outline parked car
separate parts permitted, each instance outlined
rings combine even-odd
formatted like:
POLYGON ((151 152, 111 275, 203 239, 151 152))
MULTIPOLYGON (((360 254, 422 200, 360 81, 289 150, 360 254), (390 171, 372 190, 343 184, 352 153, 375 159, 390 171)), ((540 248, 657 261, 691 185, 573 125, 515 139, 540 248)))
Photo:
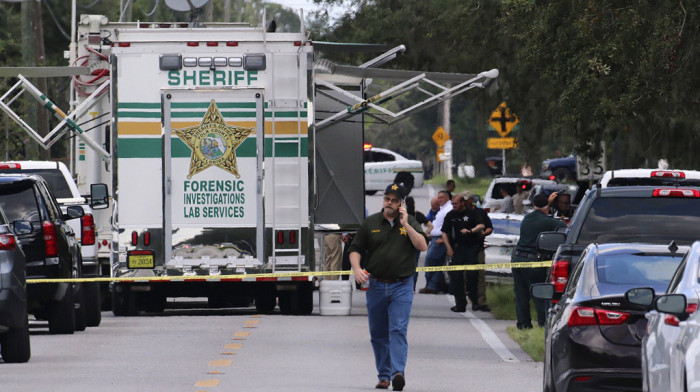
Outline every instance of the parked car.
POLYGON ((651 311, 646 315, 648 322, 647 333, 642 342, 642 360, 643 390, 650 392, 685 391, 700 391, 700 323, 697 310, 700 303, 700 283, 698 278, 700 271, 700 241, 696 241, 677 269, 666 291, 666 295, 655 298, 658 293, 651 288, 641 288, 630 291, 635 295, 628 295, 631 302, 650 307, 651 311), (672 300, 670 296, 681 296, 683 300, 679 307, 678 299, 672 300), (674 310, 671 306, 677 306, 674 310))
POLYGON ((624 186, 640 185, 673 186, 700 186, 700 171, 690 170, 672 170, 650 169, 623 169, 621 170, 613 170, 605 172, 600 181, 601 187, 624 186))
POLYGON ((575 267, 583 250, 591 243, 632 242, 647 242, 667 244, 674 239, 679 245, 688 245, 700 237, 700 188, 694 187, 646 186, 603 187, 599 185, 587 192, 582 201, 577 208, 566 232, 546 232, 539 235, 538 246, 541 250, 554 252, 553 263, 549 273, 549 279, 555 286, 557 292, 561 293, 569 278, 570 271, 575 267))
MULTIPOLYGON (((0 162, 0 173, 13 174, 33 174, 41 176, 46 182, 65 214, 68 206, 81 206, 85 214, 79 219, 67 220, 76 236, 76 240, 81 244, 81 269, 84 277, 110 276, 108 259, 101 264, 98 260, 97 232, 92 209, 85 197, 81 195, 75 182, 68 168, 62 162, 46 161, 16 161, 12 162, 0 162)), ((94 327, 99 325, 101 321, 101 292, 108 293, 109 285, 105 282, 100 290, 100 284, 96 282, 86 282, 82 284, 84 292, 86 319, 87 326, 94 327)))
POLYGON ((31 229, 31 223, 27 221, 21 221, 10 222, 0 208, 0 354, 6 363, 14 363, 27 362, 31 356, 29 328, 27 313, 27 300, 25 270, 25 256, 14 234, 27 234, 31 229))
POLYGON ((374 194, 378 191, 383 191, 394 182, 403 183, 409 192, 414 188, 422 187, 424 179, 424 173, 422 161, 416 160, 410 160, 390 150, 365 145, 364 152, 365 193, 370 195, 374 194))
POLYGON ((577 173, 576 162, 576 158, 573 154, 569 156, 557 158, 547 159, 542 162, 542 168, 540 173, 540 177, 559 182, 575 181, 577 173))
MULTIPOLYGON (((520 231, 520 225, 524 215, 496 213, 488 213, 493 226, 493 233, 485 237, 485 258, 486 264, 509 263, 511 258, 512 253, 519 239, 520 231)), ((486 275, 500 275, 511 276, 512 272, 510 268, 502 269, 490 269, 486 271, 486 275)))
MULTIPOLYGON (((651 287, 658 292, 664 291, 688 249, 673 242, 669 245, 659 245, 632 243, 589 244, 584 250, 558 303, 552 306, 545 327, 544 392, 566 391, 623 390, 640 390, 642 386, 641 367, 641 343, 647 324, 645 307, 627 302, 625 294, 628 290, 640 286, 651 287)), ((556 298, 555 285, 547 283, 532 285, 533 298, 549 300, 556 298)))
MULTIPOLYGON (((9 221, 28 221, 32 230, 15 234, 26 257, 26 277, 30 279, 73 278, 81 277, 80 246, 72 229, 65 221, 72 219, 78 219, 84 215, 81 206, 69 206, 64 214, 43 178, 36 175, 0 174, 0 206, 5 212, 9 221)), ((85 311, 80 284, 60 283, 39 283, 27 285, 27 311, 39 319, 47 319, 50 333, 72 334, 76 330, 85 329, 85 311)))
POLYGON ((496 212, 502 206, 503 196, 501 193, 501 188, 505 188, 511 196, 517 192, 518 187, 522 187, 524 190, 529 191, 536 185, 551 184, 557 184, 554 181, 527 177, 505 176, 507 177, 497 177, 492 180, 484 196, 482 207, 488 212, 496 212))

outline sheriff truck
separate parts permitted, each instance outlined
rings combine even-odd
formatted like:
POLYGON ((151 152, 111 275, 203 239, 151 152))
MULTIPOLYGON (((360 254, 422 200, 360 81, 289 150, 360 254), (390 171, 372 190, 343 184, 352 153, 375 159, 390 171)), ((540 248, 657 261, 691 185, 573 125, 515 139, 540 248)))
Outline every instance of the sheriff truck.
POLYGON ((77 61, 91 67, 93 79, 81 78, 87 85, 76 84, 78 100, 96 99, 94 106, 78 124, 111 112, 111 129, 98 135, 103 146, 112 145, 109 160, 89 148, 77 148, 76 172, 87 177, 85 182, 109 175, 115 208, 111 220, 110 256, 112 277, 144 277, 142 282, 113 282, 112 301, 114 315, 131 315, 140 310, 162 311, 168 297, 207 297, 211 306, 246 306, 253 300, 258 311, 269 312, 279 303, 280 311, 289 314, 310 314, 313 308, 311 276, 249 278, 245 276, 269 272, 307 272, 312 270, 313 236, 309 214, 311 201, 309 189, 309 128, 313 98, 311 79, 313 50, 303 32, 267 34, 263 29, 239 24, 214 24, 198 28, 185 24, 110 23, 104 16, 83 15, 78 26, 77 61), (98 76, 111 85, 100 95, 98 76))

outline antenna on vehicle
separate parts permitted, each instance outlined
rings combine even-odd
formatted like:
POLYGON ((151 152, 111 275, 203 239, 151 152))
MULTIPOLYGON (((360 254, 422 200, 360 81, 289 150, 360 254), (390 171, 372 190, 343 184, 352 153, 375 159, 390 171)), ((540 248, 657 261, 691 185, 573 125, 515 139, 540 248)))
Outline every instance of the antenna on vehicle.
POLYGON ((166 5, 170 8, 176 11, 184 12, 191 11, 189 23, 194 27, 200 26, 199 19, 202 13, 202 7, 207 4, 210 0, 165 0, 166 5))

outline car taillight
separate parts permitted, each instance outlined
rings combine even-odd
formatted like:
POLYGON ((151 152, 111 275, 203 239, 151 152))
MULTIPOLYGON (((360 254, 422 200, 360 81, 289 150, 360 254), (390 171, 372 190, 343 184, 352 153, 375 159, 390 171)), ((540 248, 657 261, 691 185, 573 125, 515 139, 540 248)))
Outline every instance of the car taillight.
POLYGON ((573 306, 567 323, 568 326, 581 326, 596 325, 595 312, 593 308, 577 306, 573 306))
POLYGON ((0 170, 15 169, 21 169, 21 165, 18 163, 2 163, 4 164, 0 164, 0 170))
MULTIPOLYGON (((679 326, 680 320, 675 316, 671 314, 666 314, 664 318, 664 323, 667 325, 675 326, 679 326)), ((688 303, 686 309, 686 313, 689 315, 693 314, 698 308, 698 304, 694 303, 688 303)))
POLYGON ((552 175, 551 174, 548 178, 548 179, 553 181, 554 180, 556 179, 556 176, 552 175))
POLYGON ((629 317, 630 313, 611 310, 601 309, 595 309, 596 315, 599 325, 619 325, 624 323, 629 317))
POLYGON ((673 178, 684 179, 685 177, 685 173, 680 171, 652 171, 650 177, 660 177, 673 178))
POLYGON ((609 325, 619 325, 624 323, 629 318, 630 313, 611 310, 579 306, 573 306, 567 324, 569 326, 609 325))
POLYGON ((93 215, 88 213, 81 217, 81 245, 95 245, 96 239, 96 228, 94 219, 93 215))
POLYGON ((295 230, 291 230, 289 234, 289 240, 290 244, 295 244, 296 242, 296 232, 295 230))
POLYGON ((0 236, 0 250, 14 250, 16 244, 14 236, 10 234, 3 234, 1 235, 0 236))
POLYGON ((700 198, 700 191, 693 189, 686 189, 664 188, 653 189, 652 197, 687 197, 700 198))
POLYGON ((43 233, 45 248, 45 257, 54 257, 58 256, 58 243, 55 228, 52 222, 44 221, 42 224, 43 233))
POLYGON ((569 262, 565 260, 558 260, 553 263, 551 270, 550 282, 555 286, 555 292, 563 292, 566 285, 568 281, 569 275, 569 262))

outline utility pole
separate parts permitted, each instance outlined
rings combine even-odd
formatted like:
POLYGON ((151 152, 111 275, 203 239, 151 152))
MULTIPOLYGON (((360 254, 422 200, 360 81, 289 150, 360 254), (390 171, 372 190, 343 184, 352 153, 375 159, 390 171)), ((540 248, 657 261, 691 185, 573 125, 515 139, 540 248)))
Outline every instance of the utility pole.
MULTIPOLYGON (((449 137, 451 131, 450 126, 451 121, 450 119, 451 103, 451 99, 448 99, 443 102, 443 128, 449 137)), ((452 156, 451 151, 448 159, 444 160, 443 172, 448 179, 452 179, 452 156)))
MULTIPOLYGON (((41 2, 34 0, 21 2, 21 23, 23 54, 23 61, 25 66, 45 66, 45 53, 43 39, 43 33, 41 11, 41 2)), ((29 115, 27 121, 30 126, 38 131, 40 135, 44 136, 48 134, 49 124, 48 112, 38 105, 37 101, 33 99, 28 99, 29 102, 27 112, 29 115)), ((45 160, 50 159, 50 150, 38 149, 38 145, 30 139, 25 145, 26 159, 34 159, 39 158, 45 160)), ((47 92, 47 85, 46 78, 29 79, 40 91, 47 92)))

